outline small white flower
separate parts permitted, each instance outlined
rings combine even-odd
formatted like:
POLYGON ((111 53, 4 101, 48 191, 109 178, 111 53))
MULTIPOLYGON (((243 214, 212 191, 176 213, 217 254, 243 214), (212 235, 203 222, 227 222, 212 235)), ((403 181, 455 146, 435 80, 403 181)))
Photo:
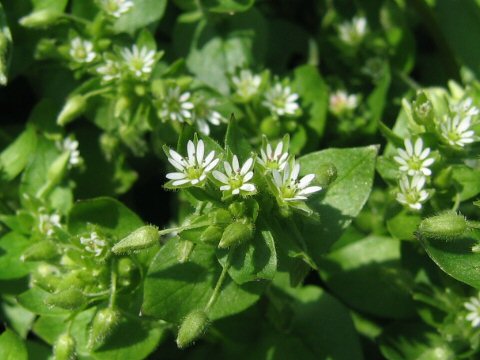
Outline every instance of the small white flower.
POLYGON ((338 116, 343 114, 347 112, 350 112, 355 109, 358 105, 359 101, 358 96, 353 94, 349 94, 343 90, 338 90, 330 95, 329 100, 329 108, 332 113, 338 116))
POLYGON ((39 221, 38 226, 40 231, 48 236, 49 236, 53 235, 55 226, 56 227, 61 227, 61 223, 60 222, 61 218, 59 214, 55 213, 51 214, 44 213, 44 209, 41 209, 40 212, 38 219, 39 221))
POLYGON ((249 158, 241 167, 237 155, 234 155, 231 164, 225 161, 224 164, 225 174, 218 171, 213 171, 213 177, 223 184, 220 188, 220 190, 229 192, 233 195, 251 195, 255 193, 256 189, 255 185, 249 182, 253 177, 254 158, 249 158))
POLYGON ((195 106, 193 110, 193 120, 196 124, 200 132, 206 135, 210 135, 210 124, 218 127, 221 123, 226 121, 224 117, 217 111, 213 109, 217 104, 216 100, 212 98, 208 99, 202 96, 197 96, 195 100, 195 106))
POLYGON ((457 102, 453 104, 451 104, 450 109, 451 107, 451 111, 462 118, 467 117, 472 117, 478 115, 480 112, 479 108, 473 105, 473 101, 472 98, 468 97, 462 101, 457 102))
POLYGON ((289 156, 287 146, 288 146, 284 141, 280 141, 276 146, 274 151, 271 144, 267 143, 265 147, 261 149, 261 158, 257 159, 258 163, 263 166, 267 170, 284 170, 289 156))
POLYGON ((188 158, 184 158, 174 150, 169 149, 169 156, 168 160, 179 172, 168 173, 166 176, 168 179, 173 180, 172 186, 178 186, 190 184, 193 185, 201 185, 206 179, 209 172, 213 170, 220 160, 215 157, 215 151, 211 151, 205 158, 204 156, 205 148, 203 140, 199 140, 195 146, 194 142, 190 140, 187 145, 188 158))
POLYGON ((341 40, 345 43, 349 45, 358 45, 363 39, 368 31, 366 18, 362 17, 354 17, 351 22, 345 22, 338 26, 338 30, 339 36, 341 40))
POLYGON ((400 192, 398 192, 396 198, 398 202, 407 206, 414 210, 419 210, 422 208, 422 204, 427 200, 428 196, 428 192, 424 190, 424 186, 426 181, 425 177, 417 174, 410 178, 408 176, 404 176, 399 180, 399 184, 400 192))
POLYGON ((181 93, 181 89, 177 86, 178 87, 172 87, 167 90, 166 94, 162 100, 161 107, 159 111, 160 117, 164 120, 169 119, 167 120, 182 122, 192 117, 192 113, 191 111, 194 107, 193 103, 189 101, 191 96, 190 92, 181 93))
POLYGON ((252 74, 250 70, 243 69, 245 70, 241 70, 239 76, 232 76, 232 83, 234 84, 236 93, 243 101, 247 101, 257 94, 262 80, 261 76, 252 74))
POLYGON ((429 177, 432 173, 428 166, 433 165, 434 159, 428 157, 430 153, 430 148, 423 148, 423 140, 420 138, 418 138, 413 146, 411 139, 405 139, 404 142, 405 146, 405 150, 400 148, 397 149, 398 156, 394 156, 394 160, 400 165, 399 170, 402 172, 406 172, 408 175, 413 176, 416 174, 422 174, 429 177))
POLYGON ((276 83, 273 87, 268 90, 265 95, 265 99, 262 104, 268 108, 272 113, 279 116, 290 115, 294 115, 299 108, 297 101, 299 99, 299 95, 295 93, 292 93, 290 86, 283 86, 279 83, 276 83))
POLYGON ((471 128, 471 117, 466 117, 462 118, 457 115, 453 117, 446 116, 440 124, 440 131, 441 135, 445 140, 449 144, 453 146, 458 146, 463 147, 467 144, 471 143, 475 141, 475 132, 471 128))
POLYGON ((128 12, 133 6, 134 5, 132 0, 101 0, 101 5, 102 7, 105 12, 113 17, 118 18, 122 15, 128 12))
POLYGON ((155 59, 155 50, 149 50, 145 46, 139 49, 137 45, 133 45, 132 49, 125 48, 120 52, 126 64, 128 69, 137 77, 141 77, 144 75, 148 75, 152 72, 155 59))
POLYGON ((100 238, 98 234, 96 232, 92 232, 88 237, 80 237, 80 243, 84 246, 86 251, 92 253, 97 257, 101 255, 107 243, 106 243, 105 239, 100 238))
POLYGON ((298 202, 307 200, 308 195, 322 190, 322 187, 318 186, 309 186, 314 179, 316 175, 310 174, 303 176, 299 181, 298 179, 300 168, 300 164, 292 161, 286 164, 283 173, 275 169, 272 174, 273 176, 274 183, 277 189, 279 198, 283 201, 290 202, 298 202))
POLYGON ((83 40, 79 37, 76 37, 72 40, 69 53, 71 58, 76 62, 81 63, 89 63, 93 61, 96 57, 96 53, 93 49, 93 43, 87 40, 83 40))
POLYGON ((469 312, 466 317, 466 320, 470 321, 473 328, 474 327, 478 327, 480 324, 480 299, 477 297, 471 297, 469 302, 464 302, 464 306, 469 312))
POLYGON ((97 70, 96 68, 97 73, 101 75, 104 82, 109 82, 113 80, 118 79, 120 78, 121 74, 120 64, 117 62, 113 60, 109 59, 105 59, 105 63, 97 67, 97 70))
POLYGON ((69 161, 69 166, 70 168, 78 166, 82 163, 83 159, 81 158, 80 153, 78 149, 79 145, 78 141, 76 140, 71 136, 67 137, 67 139, 66 137, 60 145, 60 150, 67 152, 67 150, 70 154, 69 161))

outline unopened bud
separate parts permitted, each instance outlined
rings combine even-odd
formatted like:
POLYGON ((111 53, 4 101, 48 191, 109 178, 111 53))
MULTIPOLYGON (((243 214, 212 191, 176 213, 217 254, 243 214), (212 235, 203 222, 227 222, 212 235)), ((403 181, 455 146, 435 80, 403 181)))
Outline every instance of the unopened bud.
POLYGON ((320 187, 324 188, 331 184, 337 177, 337 169, 333 163, 323 163, 325 164, 321 164, 315 172, 316 177, 315 177, 318 184, 320 187))
POLYGON ((89 335, 88 346, 91 349, 96 349, 103 345, 108 338, 119 322, 121 316, 119 312, 113 309, 109 308, 105 308, 100 310, 96 313, 92 323, 89 335))
POLYGON ((34 244, 25 250, 22 256, 22 261, 42 261, 51 259, 59 255, 57 247, 53 241, 47 240, 43 240, 34 244))
POLYGON ((85 304, 86 300, 85 296, 80 290, 71 288, 69 289, 50 294, 46 297, 44 301, 47 306, 58 307, 69 310, 76 310, 80 308, 85 304))
POLYGON ((82 95, 74 95, 68 99, 57 118, 57 125, 64 126, 72 121, 82 114, 86 108, 87 102, 86 98, 82 95))
POLYGON ((54 360, 73 360, 76 358, 75 351, 75 345, 76 347, 75 341, 72 336, 67 333, 63 333, 65 334, 60 335, 56 341, 53 350, 54 360))
POLYGON ((230 212, 224 209, 219 209, 209 213, 209 217, 215 225, 225 225, 231 223, 233 220, 232 216, 230 212))
POLYGON ((21 18, 19 22, 22 26, 30 28, 43 27, 49 26, 55 22, 62 15, 60 12, 48 9, 39 10, 21 18))
POLYGON ((419 92, 415 101, 412 102, 414 120, 421 125, 425 125, 432 122, 434 117, 433 106, 431 102, 428 98, 424 92, 419 92))
POLYGON ((216 244, 219 242, 222 237, 224 229, 222 227, 215 225, 209 225, 202 233, 200 237, 200 241, 207 243, 216 244))
POLYGON ((189 257, 193 250, 195 244, 191 241, 186 240, 182 240, 177 242, 176 248, 177 252, 177 258, 178 262, 183 263, 187 262, 189 258, 189 257))
POLYGON ((451 240, 463 236, 469 229, 468 222, 465 217, 453 211, 447 211, 440 214, 423 220, 420 225, 418 230, 421 235, 426 237, 447 240, 451 240))
POLYGON ((220 248, 228 248, 232 247, 237 246, 250 240, 253 236, 253 228, 251 224, 238 221, 227 226, 223 232, 222 237, 218 246, 220 248))
POLYGON ((202 335, 208 325, 209 320, 207 314, 202 310, 195 310, 188 314, 183 321, 179 329, 176 341, 178 347, 182 349, 188 346, 202 335))
POLYGON ((152 246, 158 243, 159 239, 159 232, 157 228, 153 226, 148 225, 140 228, 131 233, 126 237, 116 244, 112 249, 113 253, 118 254, 122 254, 127 253, 138 250, 144 249, 152 246))

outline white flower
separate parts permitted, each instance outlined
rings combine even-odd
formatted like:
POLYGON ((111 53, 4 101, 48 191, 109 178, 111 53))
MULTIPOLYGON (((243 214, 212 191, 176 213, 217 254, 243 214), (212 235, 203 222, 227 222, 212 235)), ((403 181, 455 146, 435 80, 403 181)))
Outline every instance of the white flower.
POLYGON ((92 253, 97 257, 101 255, 106 245, 106 243, 105 239, 100 238, 98 234, 96 232, 92 232, 88 237, 80 237, 80 243, 84 246, 86 251, 92 253))
POLYGON ((345 43, 349 45, 358 45, 363 39, 368 31, 366 18, 362 17, 354 17, 351 22, 345 22, 338 26, 338 30, 339 36, 341 40, 345 43))
POLYGON ((78 149, 80 143, 71 136, 70 136, 66 138, 65 138, 61 144, 59 146, 61 150, 67 152, 67 150, 70 154, 69 161, 69 166, 70 168, 75 167, 81 164, 83 160, 80 155, 80 153, 78 149))
POLYGON ((118 18, 125 13, 127 13, 133 6, 134 5, 132 0, 101 0, 101 4, 104 11, 113 17, 118 18))
POLYGON ((208 135, 210 134, 210 124, 218 126, 225 121, 224 117, 217 111, 213 109, 217 104, 216 100, 212 98, 208 99, 202 96, 197 96, 195 100, 195 106, 193 112, 193 119, 201 133, 208 135))
POLYGON ((404 142, 405 146, 405 150, 400 148, 397 149, 398 156, 394 156, 394 160, 400 165, 399 170, 406 173, 411 176, 414 176, 416 174, 422 174, 426 176, 430 176, 432 172, 428 167, 434 163, 434 159, 428 157, 430 153, 430 148, 423 148, 423 140, 420 138, 418 138, 413 146, 411 139, 405 139, 404 142))
POLYGON ((462 118, 467 117, 472 117, 478 115, 480 111, 477 107, 473 105, 473 101, 472 98, 468 97, 462 101, 457 102, 453 104, 451 104, 450 109, 451 107, 451 111, 462 118))
POLYGON ((105 59, 105 63, 102 65, 98 66, 96 70, 98 74, 100 74, 101 75, 104 82, 109 82, 116 79, 119 79, 121 75, 120 64, 117 62, 113 60, 109 59, 105 59))
POLYGON ((172 121, 184 122, 186 119, 190 119, 193 116, 191 111, 194 107, 193 103, 189 101, 191 94, 188 92, 181 93, 181 89, 177 86, 178 87, 172 87, 168 89, 164 98, 162 99, 161 108, 159 111, 159 116, 164 120, 168 119, 172 121))
POLYGON ((78 37, 76 37, 72 40, 69 53, 71 58, 75 61, 79 63, 90 63, 96 58, 96 54, 93 49, 93 43, 87 40, 83 40, 78 37))
POLYGON ((453 146, 458 146, 463 147, 467 144, 471 143, 475 141, 475 132, 470 129, 471 125, 471 117, 466 117, 462 118, 457 115, 453 117, 446 116, 440 124, 440 130, 441 136, 445 139, 447 143, 453 146))
POLYGON ((213 170, 220 160, 215 157, 215 151, 211 151, 205 158, 204 156, 205 148, 203 140, 199 140, 195 146, 194 142, 190 140, 187 145, 188 158, 184 158, 174 150, 169 149, 169 156, 168 160, 179 172, 168 173, 166 176, 168 179, 173 180, 172 186, 179 186, 188 184, 195 185, 200 185, 205 181, 209 172, 213 170))
POLYGON ((425 177, 417 174, 410 178, 408 176, 404 176, 399 180, 399 184, 400 192, 398 192, 396 198, 399 203, 406 205, 412 209, 416 210, 420 210, 422 208, 422 204, 427 200, 428 196, 428 192, 423 189, 426 181, 425 177))
POLYGON ((225 161, 224 164, 225 174, 218 171, 213 171, 213 177, 223 184, 220 188, 221 191, 227 191, 234 195, 250 195, 255 193, 256 189, 255 185, 249 182, 253 177, 253 171, 254 159, 250 158, 240 167, 239 161, 236 155, 234 155, 231 164, 225 161))
POLYGON ((284 141, 280 141, 277 145, 274 151, 271 144, 267 143, 265 147, 261 149, 261 158, 257 159, 258 163, 263 166, 267 170, 284 170, 289 156, 287 146, 288 146, 284 141))
POLYGON ((261 76, 257 75, 253 75, 251 71, 245 69, 240 72, 239 76, 232 76, 232 83, 234 84, 236 93, 242 100, 247 101, 257 94, 262 80, 261 76))
POLYGON ((277 189, 279 198, 283 201, 290 202, 307 201, 307 196, 323 189, 319 186, 309 186, 314 179, 316 175, 310 174, 304 176, 298 181, 298 177, 300 170, 300 165, 294 161, 286 164, 283 173, 277 170, 272 171, 274 183, 277 189))
POLYGON ((480 324, 480 299, 477 297, 471 297, 469 302, 465 302, 464 305, 465 308, 470 311, 466 316, 466 320, 470 321, 473 328, 474 327, 478 327, 480 324))
POLYGON ((357 95, 351 94, 349 95, 346 91, 338 90, 330 95, 329 100, 329 108, 332 113, 336 115, 340 115, 344 113, 349 112, 353 110, 358 106, 359 100, 357 95))
POLYGON ((60 222, 61 218, 59 214, 55 213, 51 214, 44 213, 44 209, 40 209, 40 213, 38 218, 39 222, 38 224, 39 228, 40 231, 48 236, 49 236, 53 235, 55 226, 56 227, 61 227, 61 223, 60 222))
POLYGON ((279 116, 288 115, 294 115, 299 108, 299 106, 296 101, 299 99, 299 95, 295 93, 292 93, 291 88, 288 86, 283 87, 281 83, 276 83, 273 87, 269 89, 265 95, 265 99, 262 104, 268 108, 274 114, 279 116))
POLYGON ((129 70, 137 77, 141 77, 144 75, 148 75, 152 72, 155 59, 155 50, 149 50, 145 46, 139 49, 137 45, 133 45, 132 49, 124 48, 121 52, 123 58, 129 70))

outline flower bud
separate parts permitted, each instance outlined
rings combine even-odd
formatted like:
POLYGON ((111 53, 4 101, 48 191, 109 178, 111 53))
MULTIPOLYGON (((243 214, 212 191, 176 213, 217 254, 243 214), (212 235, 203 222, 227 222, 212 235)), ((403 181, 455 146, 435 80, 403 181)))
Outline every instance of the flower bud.
POLYGON ((113 253, 118 254, 130 253, 130 252, 147 248, 152 246, 158 243, 159 239, 159 232, 157 228, 153 226, 148 225, 137 229, 124 238, 119 242, 112 248, 113 253))
POLYGON ((200 241, 207 243, 216 244, 219 242, 222 237, 223 231, 225 230, 221 227, 216 225, 209 225, 202 233, 200 237, 200 241))
POLYGON ((190 255, 194 248, 195 244, 191 241, 186 240, 182 240, 177 242, 176 248, 177 252, 177 259, 180 263, 184 263, 188 260, 190 255))
POLYGON ((31 286, 37 286, 48 291, 54 290, 58 285, 60 280, 59 276, 59 271, 57 267, 44 263, 40 263, 35 270, 31 273, 31 286))
POLYGON ((429 100, 424 92, 419 92, 415 101, 412 102, 413 112, 413 117, 416 122, 421 125, 425 125, 433 122, 434 115, 433 106, 430 100, 429 100))
POLYGON ((230 212, 224 209, 218 209, 208 214, 209 215, 209 219, 211 219, 214 225, 230 224, 233 220, 232 216, 230 212))
POLYGON ((85 304, 86 300, 85 295, 78 289, 71 288, 64 290, 51 294, 47 295, 44 301, 47 306, 58 307, 69 310, 76 310, 80 308, 85 304))
POLYGON ((45 27, 54 23, 62 14, 58 11, 47 9, 35 11, 28 15, 21 18, 19 22, 22 26, 30 28, 45 27))
POLYGON ((100 138, 100 145, 106 157, 109 161, 113 159, 113 154, 114 156, 115 151, 118 147, 119 143, 119 141, 117 137, 111 134, 107 133, 103 133, 100 138))
POLYGON ((91 325, 88 342, 88 347, 91 349, 96 349, 103 345, 108 338, 119 322, 121 316, 119 312, 111 308, 105 308, 100 310, 96 313, 91 325))
POLYGON ((67 333, 63 333, 65 334, 60 335, 56 341, 54 345, 53 352, 54 357, 52 358, 55 360, 72 360, 76 358, 75 351, 75 341, 72 336, 67 333))
POLYGON ((240 218, 244 216, 246 210, 246 206, 244 202, 235 202, 230 205, 229 206, 228 208, 230 212, 233 217, 238 218, 240 218))
POLYGON ((57 247, 53 241, 47 240, 43 240, 34 244, 25 250, 21 258, 24 261, 42 261, 51 259, 59 255, 57 247))
POLYGON ((281 136, 282 131, 282 127, 280 121, 277 120, 272 117, 268 117, 264 119, 263 119, 260 125, 260 129, 261 133, 265 135, 269 138, 277 138, 281 136))
POLYGON ((333 163, 323 163, 325 164, 321 164, 315 172, 317 184, 323 188, 326 187, 332 183, 337 177, 337 169, 333 163))
POLYGON ((82 114, 86 108, 87 102, 86 98, 82 95, 74 95, 68 99, 57 118, 57 125, 64 126, 72 121, 82 114))
POLYGON ((447 211, 440 214, 423 220, 420 224, 418 230, 420 235, 432 238, 447 240, 451 240, 463 236, 469 229, 468 222, 465 217, 453 211, 447 211))
POLYGON ((202 310, 194 310, 186 316, 181 325, 177 337, 176 342, 178 347, 182 349, 188 346, 200 336, 201 336, 208 325, 209 320, 207 314, 202 310))
POLYGON ((66 151, 54 160, 54 161, 50 166, 47 173, 47 177, 50 182, 56 184, 60 182, 68 168, 69 161, 70 157, 70 152, 66 151))
POLYGON ((220 248, 228 248, 239 245, 248 241, 253 237, 253 228, 251 224, 238 221, 227 226, 224 231, 222 237, 218 246, 220 248))

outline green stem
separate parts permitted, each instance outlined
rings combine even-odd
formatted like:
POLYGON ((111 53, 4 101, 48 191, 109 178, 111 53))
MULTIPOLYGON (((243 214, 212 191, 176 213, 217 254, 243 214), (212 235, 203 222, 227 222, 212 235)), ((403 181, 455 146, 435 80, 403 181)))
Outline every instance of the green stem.
POLYGON ((208 226, 212 223, 208 222, 202 222, 196 224, 186 225, 178 227, 161 230, 157 233, 159 233, 159 236, 161 236, 172 233, 173 232, 182 232, 182 231, 194 229, 203 227, 208 226))
POLYGON ((84 98, 87 99, 94 96, 99 95, 106 93, 107 93, 113 90, 113 88, 111 87, 106 87, 106 88, 95 90, 88 93, 84 94, 84 98))
POLYGON ((217 300, 220 293, 221 288, 224 282, 230 266, 230 259, 232 252, 232 250, 230 250, 225 265, 224 265, 221 273, 219 279, 218 279, 213 292, 204 310, 207 314, 211 307, 216 301, 217 300))
POLYGON ((80 23, 84 25, 90 25, 91 22, 85 19, 78 17, 74 15, 64 13, 64 14, 61 15, 62 18, 80 23))
POLYGON ((114 307, 116 298, 117 286, 117 275, 115 267, 116 263, 116 259, 114 258, 113 257, 111 264, 111 282, 110 291, 109 306, 110 308, 114 307))

